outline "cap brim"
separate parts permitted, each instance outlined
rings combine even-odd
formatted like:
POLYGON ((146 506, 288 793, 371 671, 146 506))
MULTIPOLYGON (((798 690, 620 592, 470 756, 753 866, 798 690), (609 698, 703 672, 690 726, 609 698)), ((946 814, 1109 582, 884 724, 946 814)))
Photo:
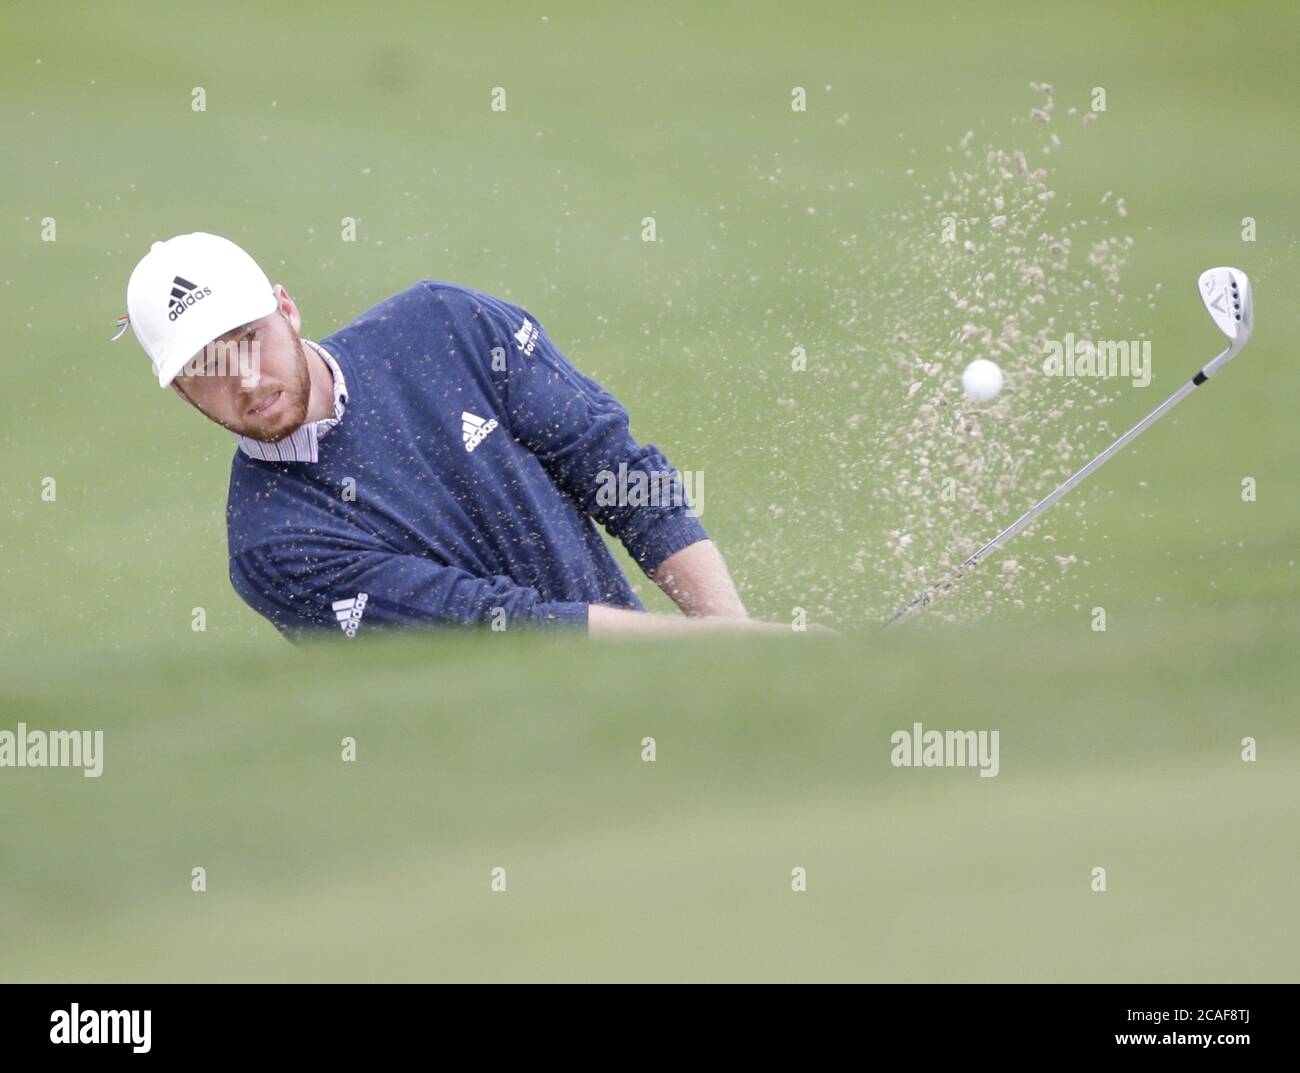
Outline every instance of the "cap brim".
MULTIPOLYGON (((267 295, 266 300, 249 309, 236 311, 233 320, 229 309, 220 317, 199 315, 174 337, 171 351, 155 366, 160 388, 167 388, 194 356, 204 350, 210 342, 243 325, 267 316, 278 308, 279 300, 273 292, 267 295)), ((184 316, 188 317, 204 312, 202 304, 190 308, 184 316)))

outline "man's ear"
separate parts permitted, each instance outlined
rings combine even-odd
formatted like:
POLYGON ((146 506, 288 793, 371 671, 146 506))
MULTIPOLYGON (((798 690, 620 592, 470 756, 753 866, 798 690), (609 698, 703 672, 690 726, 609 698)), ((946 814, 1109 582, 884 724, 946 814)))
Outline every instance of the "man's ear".
POLYGON ((302 322, 301 313, 292 297, 282 285, 277 283, 272 287, 281 306, 277 311, 286 319, 296 334, 301 331, 302 322), (287 299, 288 311, 284 310, 284 305, 287 299))

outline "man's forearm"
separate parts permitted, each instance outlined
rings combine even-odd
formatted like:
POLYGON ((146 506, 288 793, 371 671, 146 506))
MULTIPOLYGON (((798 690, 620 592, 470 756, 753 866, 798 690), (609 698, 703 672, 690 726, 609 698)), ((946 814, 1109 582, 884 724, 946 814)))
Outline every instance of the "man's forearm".
POLYGON ((593 604, 588 607, 588 632, 594 636, 625 635, 645 636, 649 635, 668 636, 709 633, 792 633, 790 626, 761 622, 741 616, 735 617, 704 615, 686 617, 670 614, 657 614, 606 605, 593 604))
POLYGON ((721 616, 746 619, 747 614, 721 555, 711 540, 703 540, 689 545, 670 556, 651 574, 651 578, 687 616, 721 616))

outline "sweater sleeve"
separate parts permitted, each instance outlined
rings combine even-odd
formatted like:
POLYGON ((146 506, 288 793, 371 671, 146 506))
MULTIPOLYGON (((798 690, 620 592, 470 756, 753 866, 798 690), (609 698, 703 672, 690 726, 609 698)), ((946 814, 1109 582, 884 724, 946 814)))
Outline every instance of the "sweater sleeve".
POLYGON ((630 433, 628 411, 600 384, 580 372, 558 348, 534 316, 525 309, 492 297, 485 303, 497 345, 504 349, 505 359, 493 375, 513 435, 534 453, 556 484, 621 543, 647 575, 678 550, 709 537, 687 497, 681 475, 654 444, 639 444, 630 433))
POLYGON ((293 641, 309 631, 340 628, 348 637, 387 627, 449 626, 503 629, 551 627, 587 628, 587 603, 578 602, 546 602, 536 589, 521 587, 505 576, 481 578, 424 557, 375 549, 325 550, 276 543, 249 548, 230 559, 230 580, 241 597, 293 641))

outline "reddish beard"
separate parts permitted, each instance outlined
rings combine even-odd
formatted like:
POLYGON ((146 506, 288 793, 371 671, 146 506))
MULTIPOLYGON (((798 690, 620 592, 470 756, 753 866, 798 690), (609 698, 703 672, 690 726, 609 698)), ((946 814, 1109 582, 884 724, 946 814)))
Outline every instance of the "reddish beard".
POLYGON ((278 390, 283 393, 272 414, 264 420, 255 415, 243 414, 238 426, 232 427, 232 431, 255 440, 272 443, 277 442, 291 434, 306 421, 310 399, 310 376, 302 341, 297 340, 297 360, 289 382, 266 385, 261 401, 268 401, 278 390))

